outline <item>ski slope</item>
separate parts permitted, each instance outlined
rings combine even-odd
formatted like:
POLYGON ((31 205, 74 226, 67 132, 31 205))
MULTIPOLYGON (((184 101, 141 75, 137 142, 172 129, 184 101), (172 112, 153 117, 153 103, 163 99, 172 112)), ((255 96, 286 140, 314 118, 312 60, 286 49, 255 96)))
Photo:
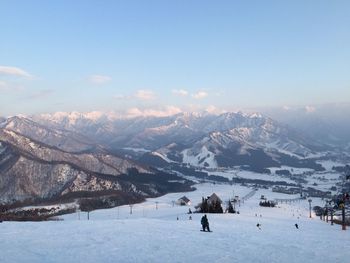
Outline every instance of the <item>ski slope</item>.
MULTIPOLYGON (((265 263, 320 262, 345 263, 350 262, 350 230, 342 231, 340 226, 328 224, 314 216, 309 218, 308 202, 304 200, 289 204, 282 204, 275 208, 258 207, 258 203, 261 195, 265 195, 270 200, 277 198, 297 198, 294 196, 275 193, 265 189, 259 190, 239 207, 240 214, 207 214, 212 233, 199 232, 201 214, 191 214, 193 220, 189 220, 188 209, 194 210, 194 205, 201 201, 201 197, 209 195, 215 191, 224 202, 234 195, 242 197, 253 190, 250 188, 234 185, 200 184, 195 192, 183 193, 173 193, 132 206, 132 215, 129 206, 90 212, 90 221, 87 220, 87 214, 83 212, 62 216, 63 221, 37 222, 5 222, 0 225, 0 242, 1 246, 0 263, 22 263, 94 262, 244 262, 265 263), (185 194, 192 202, 191 206, 173 206, 173 202, 185 194), (256 226, 257 222, 261 224, 261 231, 256 226), (294 223, 299 224, 299 229, 295 228, 294 223)), ((313 205, 322 204, 321 200, 313 198, 313 205)))

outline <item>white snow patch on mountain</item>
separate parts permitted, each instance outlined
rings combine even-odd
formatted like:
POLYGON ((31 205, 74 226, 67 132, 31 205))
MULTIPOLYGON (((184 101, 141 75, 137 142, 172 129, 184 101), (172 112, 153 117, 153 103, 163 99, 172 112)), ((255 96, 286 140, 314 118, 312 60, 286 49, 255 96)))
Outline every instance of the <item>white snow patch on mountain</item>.
POLYGON ((183 163, 189 164, 193 166, 199 167, 216 168, 218 167, 217 163, 215 159, 215 154, 212 152, 208 150, 206 146, 203 146, 198 153, 195 153, 189 149, 187 149, 181 152, 183 156, 183 163))
POLYGON ((143 148, 124 147, 123 149, 131 151, 138 153, 146 153, 151 151, 143 148))
POLYGON ((151 153, 152 155, 157 156, 169 163, 170 163, 174 162, 171 160, 165 155, 155 151, 151 153))

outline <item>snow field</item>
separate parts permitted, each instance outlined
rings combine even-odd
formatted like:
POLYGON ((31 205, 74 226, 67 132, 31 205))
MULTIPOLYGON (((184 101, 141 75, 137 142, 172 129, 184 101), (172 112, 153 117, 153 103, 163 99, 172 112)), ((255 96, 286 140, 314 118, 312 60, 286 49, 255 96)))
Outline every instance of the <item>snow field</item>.
MULTIPOLYGON (((0 225, 0 243, 2 247, 0 262, 7 263, 36 262, 40 263, 77 262, 181 262, 252 262, 256 263, 330 262, 346 263, 350 256, 350 230, 342 231, 339 225, 332 226, 315 217, 309 219, 308 201, 304 200, 288 204, 280 204, 278 208, 258 207, 260 196, 264 195, 270 200, 277 198, 291 199, 297 197, 271 192, 266 189, 258 190, 256 194, 238 207, 240 214, 207 214, 212 233, 199 232, 201 214, 191 214, 193 220, 189 220, 188 206, 173 206, 172 202, 185 195, 192 200, 191 210, 203 197, 215 192, 224 202, 234 195, 244 196, 253 189, 245 187, 215 184, 196 185, 197 191, 186 193, 173 193, 158 198, 150 199, 143 203, 134 205, 131 216, 129 206, 94 211, 90 213, 90 222, 86 218, 86 213, 75 214, 62 216, 63 221, 37 222, 20 223, 16 222, 5 222, 0 225), (257 222, 261 224, 261 231, 256 226, 257 222), (295 228, 294 223, 299 224, 299 229, 295 228)), ((323 202, 318 199, 313 199, 313 205, 323 202)))

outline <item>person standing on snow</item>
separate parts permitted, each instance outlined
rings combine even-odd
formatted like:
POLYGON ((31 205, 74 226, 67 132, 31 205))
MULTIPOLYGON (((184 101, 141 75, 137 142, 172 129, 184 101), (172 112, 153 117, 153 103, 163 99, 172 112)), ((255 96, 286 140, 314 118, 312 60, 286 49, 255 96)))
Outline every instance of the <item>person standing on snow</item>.
POLYGON ((201 222, 203 231, 205 231, 207 228, 208 232, 210 232, 209 223, 206 215, 205 215, 201 218, 201 222))

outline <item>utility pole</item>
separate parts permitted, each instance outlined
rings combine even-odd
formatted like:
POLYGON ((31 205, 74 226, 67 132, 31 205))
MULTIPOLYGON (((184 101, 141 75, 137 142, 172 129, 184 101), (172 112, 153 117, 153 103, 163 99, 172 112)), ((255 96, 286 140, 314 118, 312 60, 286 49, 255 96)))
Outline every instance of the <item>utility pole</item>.
POLYGON ((312 199, 308 199, 309 205, 309 218, 312 218, 311 213, 311 207, 312 199))
POLYGON ((340 204, 340 206, 342 210, 342 230, 346 230, 345 217, 345 202, 343 201, 344 202, 340 204))
POLYGON ((119 209, 119 205, 117 208, 117 217, 119 220, 119 213, 120 215, 119 209))
POLYGON ((331 225, 333 225, 334 224, 333 219, 333 207, 332 200, 330 200, 329 203, 331 207, 330 210, 331 208, 331 225))

